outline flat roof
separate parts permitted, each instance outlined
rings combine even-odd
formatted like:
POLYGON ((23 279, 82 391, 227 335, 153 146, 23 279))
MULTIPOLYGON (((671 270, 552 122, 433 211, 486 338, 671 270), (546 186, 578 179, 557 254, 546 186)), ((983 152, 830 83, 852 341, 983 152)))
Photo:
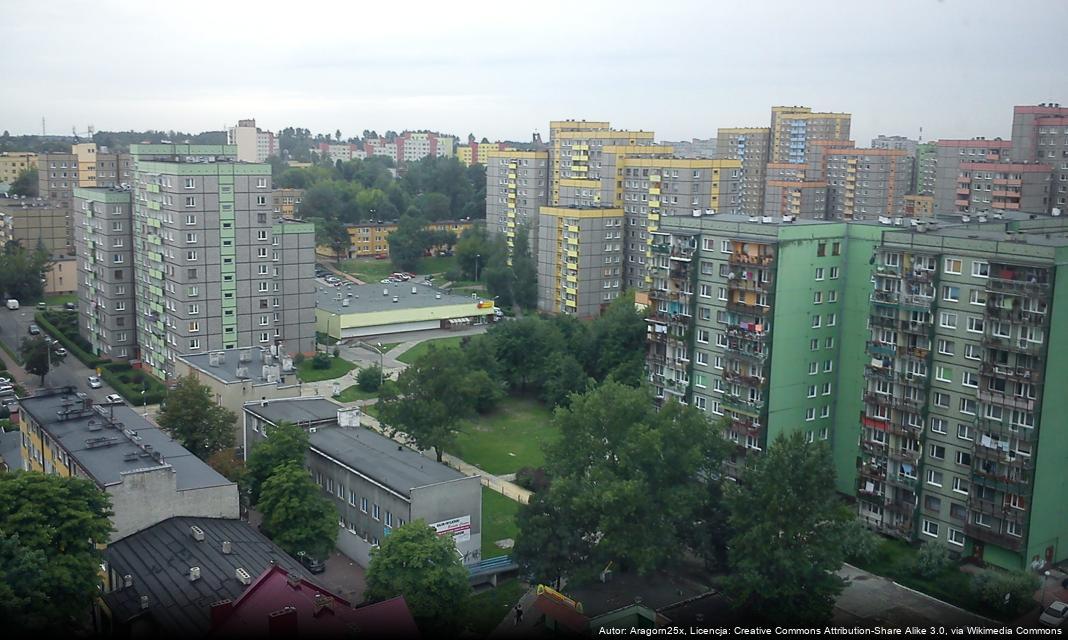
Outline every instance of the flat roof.
POLYGON ((337 419, 337 411, 346 407, 323 397, 307 397, 305 398, 287 398, 267 400, 258 402, 250 402, 244 405, 245 410, 275 425, 281 422, 303 423, 310 422, 319 422, 337 419))
POLYGON ((224 383, 231 383, 247 381, 257 384, 267 384, 263 374, 263 366, 279 366, 279 373, 286 378, 286 383, 297 384, 296 371, 287 372, 281 371, 281 359, 271 356, 268 350, 258 347, 249 347, 211 352, 179 355, 179 359, 200 371, 224 383), (212 364, 213 353, 221 353, 222 357, 217 364, 212 364), (242 368, 247 369, 244 376, 237 376, 237 369, 242 368), (241 362, 242 354, 246 354, 248 361, 241 362))
POLYGON ((380 283, 359 285, 343 282, 338 288, 317 284, 316 307, 325 310, 342 315, 395 310, 450 306, 466 304, 472 305, 472 312, 492 313, 492 309, 476 309, 475 304, 483 298, 449 293, 435 287, 412 280, 407 282, 386 284, 380 283), (348 299, 349 306, 342 306, 343 299, 348 299), (394 297, 398 298, 397 303, 392 302, 394 297), (384 290, 388 291, 388 295, 383 295, 384 290), (417 293, 412 293, 414 287, 417 293), (336 298, 340 294, 342 299, 336 298))
POLYGON ((175 473, 178 490, 196 489, 234 484, 217 472, 127 405, 94 406, 86 394, 77 392, 73 386, 60 389, 51 389, 20 399, 21 411, 31 416, 101 487, 121 483, 124 473, 155 468, 172 468, 175 473), (69 412, 64 419, 59 412, 69 412))
POLYGON ((376 432, 362 427, 348 427, 333 426, 317 429, 309 438, 312 450, 326 455, 401 494, 410 497, 411 489, 461 479, 467 476, 416 451, 376 432))
POLYGON ((148 596, 148 613, 153 616, 168 636, 198 638, 206 636, 210 628, 210 604, 225 599, 235 600, 248 588, 236 578, 236 569, 244 568, 254 580, 273 564, 305 579, 311 578, 300 564, 248 523, 239 520, 189 517, 173 517, 108 545, 103 555, 111 569, 120 576, 117 586, 122 587, 121 576, 131 575, 132 586, 102 595, 117 622, 124 622, 141 614, 141 596, 148 596), (204 533, 204 541, 196 541, 191 534, 191 526, 198 526, 204 533), (189 577, 191 567, 200 567, 200 579, 192 582, 189 577), (231 553, 222 552, 222 541, 231 542, 231 553))

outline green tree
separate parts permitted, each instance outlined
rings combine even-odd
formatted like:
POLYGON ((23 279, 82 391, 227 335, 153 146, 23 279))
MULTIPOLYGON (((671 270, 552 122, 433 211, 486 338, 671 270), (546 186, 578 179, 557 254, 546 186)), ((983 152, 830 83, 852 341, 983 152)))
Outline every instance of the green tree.
POLYGON ((106 543, 112 528, 109 519, 111 513, 109 497, 90 481, 37 473, 0 473, 0 622, 0 628, 20 631, 54 630, 69 634, 84 623, 94 599, 98 595, 99 569, 103 554, 97 545, 106 543))
POLYGON ((25 363, 24 367, 27 373, 40 376, 41 385, 44 385, 45 377, 51 369, 51 347, 42 335, 37 337, 23 339, 20 349, 20 353, 25 363))
POLYGON ((779 435, 763 455, 749 457, 746 469, 737 484, 729 486, 726 495, 732 531, 728 557, 730 570, 725 591, 735 606, 768 621, 817 626, 830 619, 835 599, 845 584, 835 573, 843 563, 842 533, 854 517, 837 497, 830 450, 824 442, 807 443, 803 432, 796 431, 788 436, 779 435))
POLYGON ((521 507, 516 516, 516 523, 519 533, 512 552, 513 557, 525 573, 532 576, 532 582, 549 584, 558 587, 562 579, 569 576, 574 579, 590 577, 595 573, 590 561, 591 545, 583 537, 583 531, 590 529, 592 516, 561 507, 576 502, 576 496, 566 495, 574 487, 574 483, 567 483, 556 491, 551 499, 543 492, 536 493, 527 505, 521 507))
POLYGON ((643 315, 635 309, 633 292, 628 292, 612 302, 600 317, 591 322, 589 333, 587 371, 598 380, 613 379, 630 386, 638 386, 643 377, 645 344, 647 327, 643 315))
POLYGON ((459 422, 475 410, 475 389, 467 382, 472 372, 465 369, 462 359, 457 358, 453 350, 435 348, 432 344, 429 350, 401 373, 395 383, 384 387, 377 404, 380 420, 393 433, 400 431, 408 434, 420 449, 435 449, 437 460, 441 461, 444 448, 452 444, 459 429, 459 422))
POLYGON ((425 221, 420 218, 409 216, 403 216, 398 224, 397 229, 390 234, 387 239, 389 245, 391 262, 396 269, 403 271, 413 271, 417 270, 419 258, 423 257, 428 247, 427 233, 424 229, 425 221))
POLYGON ((344 224, 336 220, 323 220, 319 219, 315 221, 316 244, 322 246, 327 246, 334 252, 336 260, 339 261, 347 257, 351 240, 347 229, 344 224))
POLYGON ((536 264, 529 247, 529 228, 525 225, 521 225, 518 229, 515 237, 512 258, 512 270, 514 275, 512 288, 514 301, 522 310, 534 310, 537 306, 537 273, 536 264))
POLYGON ((357 383, 360 389, 367 392, 373 392, 378 391, 382 384, 384 376, 382 368, 378 364, 373 364, 369 366, 362 368, 357 375, 357 383))
POLYGON ((513 322, 496 323, 487 333, 492 337, 501 373, 512 389, 523 390, 539 390, 545 378, 546 366, 551 355, 564 350, 564 340, 559 330, 552 324, 536 317, 526 317, 513 322))
POLYGON ((333 549, 337 534, 337 512, 332 502, 324 496, 300 462, 288 461, 275 468, 262 486, 257 505, 263 515, 262 527, 269 536, 291 556, 303 551, 314 557, 323 558, 333 549))
POLYGON ((469 605, 471 590, 468 581, 468 572, 463 566, 451 537, 438 535, 422 520, 417 520, 392 530, 371 553, 371 560, 366 574, 367 598, 372 601, 380 601, 399 596, 403 596, 417 622, 424 631, 432 630, 435 635, 450 636, 461 629, 469 605))
POLYGON ((570 395, 575 393, 582 394, 591 386, 593 382, 577 359, 568 352, 557 352, 548 357, 547 361, 541 398, 549 407, 566 406, 570 403, 570 395))
MULTIPOLYGON (((678 557, 684 548, 684 532, 708 510, 706 503, 715 497, 706 484, 715 478, 724 455, 724 444, 703 413, 691 407, 672 402, 655 412, 645 391, 610 381, 584 394, 573 396, 569 408, 558 407, 553 419, 562 437, 545 448, 546 470, 552 482, 545 496, 544 511, 576 530, 584 548, 578 551, 569 549, 568 557, 585 559, 585 566, 565 571, 599 570, 609 562, 644 573, 655 569, 678 557)), ((520 529, 519 540, 532 533, 537 540, 541 534, 520 529)), ((533 545, 517 542, 517 554, 533 545)), ((523 555, 523 562, 536 566, 537 561, 523 555)))
POLYGON ((485 282, 487 291, 495 298, 497 306, 504 308, 512 308, 515 304, 513 292, 515 275, 513 270, 505 265, 490 265, 480 271, 480 279, 485 282))
POLYGON ((178 378, 174 388, 169 392, 165 403, 157 418, 158 423, 197 457, 205 460, 216 452, 234 445, 234 426, 236 422, 236 415, 231 411, 220 406, 213 401, 210 388, 191 377, 183 376, 178 378))
POLYGON ((18 195, 23 197, 32 198, 38 197, 39 181, 38 169, 34 167, 22 171, 15 180, 11 183, 9 191, 10 195, 18 195))
POLYGON ((250 502, 254 505, 258 503, 263 485, 271 476, 276 469, 288 463, 302 464, 308 449, 308 432, 292 423, 282 421, 277 426, 271 427, 267 438, 260 442, 252 449, 247 461, 247 478, 250 502))
POLYGON ((984 610, 995 612, 997 616, 1006 619, 1016 618, 1035 607, 1034 594, 1040 585, 1039 578, 1025 571, 1002 572, 998 571, 984 571, 973 576, 972 589, 984 610))
POLYGON ((24 248, 16 241, 10 241, 5 245, 3 253, 0 257, 0 290, 7 292, 8 297, 18 299, 24 304, 40 300, 43 296, 44 286, 42 281, 47 270, 50 257, 46 251, 38 250, 31 251, 24 248))

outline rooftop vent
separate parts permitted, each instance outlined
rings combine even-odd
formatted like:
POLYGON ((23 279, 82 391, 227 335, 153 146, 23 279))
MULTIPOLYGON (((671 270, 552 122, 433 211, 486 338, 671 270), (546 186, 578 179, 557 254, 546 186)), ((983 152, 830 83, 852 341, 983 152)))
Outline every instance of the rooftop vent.
POLYGON ((204 531, 199 527, 193 524, 190 528, 191 536, 197 541, 204 541, 205 537, 204 531))
POLYGON ((417 294, 417 287, 413 286, 411 289, 411 293, 414 295, 417 294))
POLYGON ((131 574, 125 574, 122 579, 123 581, 123 588, 128 588, 132 586, 133 582, 133 578, 131 574))
POLYGON ((230 554, 232 551, 232 544, 230 540, 226 540, 222 542, 222 550, 221 548, 223 554, 230 554))
POLYGON ((248 586, 251 582, 251 575, 243 568, 240 567, 235 570, 235 576, 242 584, 248 586))
POLYGON ((389 291, 388 288, 383 288, 383 296, 387 296, 389 295, 389 291))
POLYGON ((396 303, 400 302, 399 301, 399 297, 395 296, 393 298, 393 302, 396 303))
POLYGON ((239 362, 250 362, 252 358, 250 349, 241 349, 239 355, 239 362))
POLYGON ((140 609, 144 610, 149 608, 149 595, 142 595, 140 598, 140 609))
POLYGON ((201 575, 201 570, 199 566, 190 567, 189 573, 189 577, 190 581, 196 581, 200 579, 201 575))

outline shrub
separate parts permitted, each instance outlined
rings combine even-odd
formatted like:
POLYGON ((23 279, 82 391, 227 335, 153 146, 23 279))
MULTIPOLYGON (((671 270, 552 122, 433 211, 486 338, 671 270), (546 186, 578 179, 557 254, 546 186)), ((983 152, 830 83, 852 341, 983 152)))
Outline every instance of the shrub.
POLYGON ((336 358, 340 357, 340 351, 339 347, 335 346, 332 352, 333 357, 336 358))
POLYGON ((994 612, 1003 619, 1015 618, 1022 615, 1036 606, 1033 597, 1039 586, 1039 579, 1030 573, 1019 571, 1012 572, 986 571, 974 576, 972 586, 974 594, 983 607, 994 612))
POLYGON ((937 576, 946 570, 952 563, 947 550, 943 545, 932 543, 924 543, 919 550, 916 556, 913 568, 914 573, 923 578, 929 579, 937 576))
POLYGON ((522 467, 516 473, 515 483, 528 490, 536 492, 542 491, 548 488, 550 483, 549 479, 543 468, 522 467))
POLYGON ((320 352, 315 355, 312 360, 312 369, 322 370, 329 369, 331 365, 331 358, 325 353, 320 352))
POLYGON ((382 370, 377 364, 373 364, 360 370, 357 377, 357 383, 360 389, 367 392, 373 392, 378 391, 381 386, 383 379, 382 370))
POLYGON ((293 360, 294 365, 298 366, 305 361, 306 357, 303 353, 298 352, 298 353, 294 355, 293 360))
POLYGON ((860 519, 853 519, 846 526, 842 534, 842 545, 845 559, 849 562, 855 564, 867 564, 875 558, 878 552, 880 544, 880 538, 874 533, 861 523, 860 519))
POLYGON ((444 277, 447 281, 452 282, 457 282, 463 280, 463 274, 459 269, 453 268, 445 272, 444 277))

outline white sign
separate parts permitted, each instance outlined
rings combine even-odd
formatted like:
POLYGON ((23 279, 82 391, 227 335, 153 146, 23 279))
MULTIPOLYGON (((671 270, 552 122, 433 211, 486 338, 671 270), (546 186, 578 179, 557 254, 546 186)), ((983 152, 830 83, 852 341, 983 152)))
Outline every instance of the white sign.
POLYGON ((438 536, 451 535, 456 543, 467 542, 470 540, 471 528, 471 517, 468 515, 450 519, 428 525, 436 530, 438 536))

